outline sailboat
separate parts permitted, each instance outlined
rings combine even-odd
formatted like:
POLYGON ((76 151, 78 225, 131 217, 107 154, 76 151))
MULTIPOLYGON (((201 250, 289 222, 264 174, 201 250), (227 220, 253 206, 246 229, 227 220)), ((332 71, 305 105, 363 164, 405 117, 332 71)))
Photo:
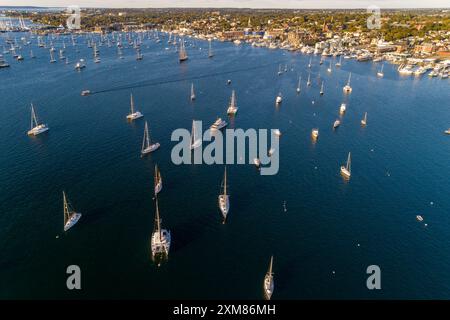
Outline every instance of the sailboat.
POLYGON ((308 68, 311 68, 312 64, 312 59, 310 58, 308 66, 308 68))
POLYGON ((54 51, 50 50, 50 63, 55 63, 56 61, 54 57, 53 52, 54 51))
POLYGON ((327 70, 330 74, 332 71, 332 62, 330 59, 330 64, 328 68, 327 69, 327 70))
POLYGON ((311 86, 310 73, 308 73, 307 86, 311 86))
POLYGON ((76 224, 81 217, 82 213, 77 213, 70 204, 68 200, 64 191, 63 192, 63 197, 64 217, 64 231, 67 231, 76 224))
POLYGON ((339 61, 334 65, 337 67, 341 67, 342 63, 342 56, 341 54, 339 61))
POLYGON ((320 92, 320 95, 323 95, 324 93, 324 81, 322 81, 320 92))
POLYGON ((8 63, 6 63, 3 57, 3 55, 0 55, 0 68, 6 68, 10 66, 8 63))
POLYGON ((351 93, 352 89, 351 85, 350 87, 351 74, 350 72, 349 77, 347 83, 343 88, 343 91, 346 93, 351 93))
POLYGON ((48 126, 45 124, 40 124, 37 119, 33 104, 31 104, 31 127, 29 131, 28 130, 28 135, 32 135, 35 136, 40 134, 49 130, 48 126))
POLYGON ((361 125, 363 126, 366 126, 367 122, 367 113, 366 111, 364 117, 361 121, 361 125))
POLYGON ((341 166, 340 170, 341 174, 344 178, 349 179, 351 175, 351 153, 349 152, 347 161, 346 166, 341 166))
POLYGON ((32 50, 30 50, 30 58, 33 58, 31 59, 35 58, 35 56, 32 50))
POLYGON ((238 110, 238 108, 236 104, 236 97, 235 92, 236 91, 232 90, 232 94, 231 96, 229 105, 227 110, 227 114, 230 115, 235 115, 238 110))
POLYGON ((383 77, 384 75, 383 71, 384 63, 383 65, 382 63, 381 68, 377 73, 378 78, 379 77, 383 77))
POLYGON ((277 96, 275 101, 277 105, 281 104, 282 100, 282 95, 280 92, 277 96))
POLYGON ((161 227, 161 222, 158 205, 158 200, 156 197, 156 210, 154 226, 154 230, 152 234, 151 241, 151 246, 152 256, 154 257, 159 254, 163 254, 168 255, 169 253, 171 242, 171 234, 169 230, 163 229, 161 227))
POLYGON ((186 51, 184 41, 184 39, 182 39, 180 40, 179 57, 179 61, 182 62, 188 59, 188 57, 186 51))
POLYGON ((223 194, 218 195, 218 204, 224 220, 223 222, 225 223, 229 210, 229 205, 230 207, 229 200, 229 196, 227 193, 227 179, 226 168, 225 166, 223 185, 223 194))
POLYGON ((341 103, 340 110, 339 108, 339 112, 342 116, 346 111, 346 105, 345 103, 341 103))
POLYGON ((278 76, 279 75, 281 75, 283 73, 281 68, 281 64, 279 64, 278 76))
POLYGON ((264 286, 263 284, 264 292, 264 296, 266 300, 270 300, 274 290, 274 286, 273 269, 273 256, 271 256, 269 267, 269 268, 264 278, 264 286))
POLYGON ((162 189, 162 178, 159 169, 157 165, 155 165, 155 169, 154 184, 154 191, 155 197, 162 189))
POLYGON ((333 129, 335 129, 339 127, 341 122, 340 121, 339 119, 336 119, 333 125, 333 129))
POLYGON ((135 51, 137 52, 136 59, 138 61, 142 60, 143 58, 143 54, 142 56, 141 52, 139 48, 135 51))
POLYGON ((143 115, 141 112, 137 111, 135 111, 134 105, 134 101, 133 96, 134 95, 130 94, 130 107, 131 111, 130 114, 127 115, 127 119, 132 121, 140 118, 144 116, 143 115))
POLYGON ((313 140, 316 140, 318 138, 319 134, 319 129, 315 128, 313 130, 312 128, 311 136, 313 140))
POLYGON ((195 101, 196 97, 194 90, 194 85, 192 82, 191 87, 191 94, 190 98, 192 102, 194 99, 195 101))
POLYGON ((160 147, 160 144, 158 142, 154 143, 151 143, 151 141, 149 133, 148 124, 146 120, 145 125, 143 140, 141 150, 141 156, 143 156, 156 150, 160 147))
POLYGON ((197 148, 202 145, 202 140, 200 136, 199 138, 195 127, 195 120, 193 120, 192 124, 191 139, 191 143, 190 147, 192 151, 193 150, 197 148))
POLYGON ((300 93, 301 89, 301 75, 299 78, 297 89, 296 88, 297 93, 300 93))
POLYGON ((214 56, 212 49, 211 40, 209 40, 209 46, 208 57, 211 58, 214 56))

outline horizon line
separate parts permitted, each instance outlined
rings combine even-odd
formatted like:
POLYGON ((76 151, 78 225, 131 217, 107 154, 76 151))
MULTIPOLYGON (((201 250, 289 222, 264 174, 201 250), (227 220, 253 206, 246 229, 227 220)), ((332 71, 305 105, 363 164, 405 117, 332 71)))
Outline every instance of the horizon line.
MULTIPOLYGON (((277 7, 211 7, 207 6, 201 7, 194 6, 188 7, 177 6, 161 7, 122 7, 84 6, 80 6, 80 8, 85 9, 221 9, 250 10, 316 10, 367 10, 367 7, 350 7, 346 8, 342 7, 311 7, 307 8, 277 7)), ((450 10, 450 6, 448 7, 379 7, 382 9, 397 10, 412 9, 417 10, 442 9, 446 9, 450 10)), ((0 8, 40 8, 55 9, 66 8, 66 6, 22 6, 13 6, 9 5, 3 6, 0 5, 0 8)))

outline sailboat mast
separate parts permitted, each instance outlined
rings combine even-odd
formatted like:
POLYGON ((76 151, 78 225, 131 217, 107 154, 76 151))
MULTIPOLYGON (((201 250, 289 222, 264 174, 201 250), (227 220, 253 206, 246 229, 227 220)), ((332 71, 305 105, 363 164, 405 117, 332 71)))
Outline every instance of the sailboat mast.
POLYGON ((135 113, 134 112, 134 101, 133 96, 134 95, 130 94, 130 100, 131 114, 135 113))
POLYGON ((350 151, 348 155, 347 165, 347 169, 350 173, 351 171, 351 154, 350 151))
POLYGON ((271 257, 268 273, 270 275, 272 275, 272 271, 273 261, 273 256, 271 256, 271 257))
POLYGON ((156 208, 155 225, 155 232, 159 233, 160 237, 160 241, 162 238, 161 227, 160 223, 161 224, 159 212, 158 203, 158 199, 156 196, 156 208))
POLYGON ((224 195, 228 194, 227 193, 227 176, 226 171, 226 167, 225 165, 224 180, 224 195))
POLYGON ((351 72, 350 72, 348 80, 347 85, 350 85, 351 76, 351 72))
POLYGON ((64 224, 66 224, 66 223, 69 218, 69 209, 67 200, 65 192, 63 190, 63 199, 64 215, 64 224))

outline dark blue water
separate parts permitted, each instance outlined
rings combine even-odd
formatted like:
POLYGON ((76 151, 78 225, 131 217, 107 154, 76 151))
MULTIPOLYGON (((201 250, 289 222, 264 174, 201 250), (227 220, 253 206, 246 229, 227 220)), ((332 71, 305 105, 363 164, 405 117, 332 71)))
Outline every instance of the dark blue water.
MULTIPOLYGON (((400 77, 395 66, 385 65, 383 79, 376 78, 377 64, 344 60, 341 68, 327 74, 328 63, 318 66, 319 57, 313 57, 312 87, 306 88, 309 57, 297 53, 214 42, 215 58, 207 58, 207 42, 188 40, 189 61, 180 65, 174 47, 146 39, 142 48, 144 59, 138 63, 133 49, 124 49, 125 60, 118 59, 116 48, 100 47, 102 63, 95 65, 84 39, 79 37, 79 54, 68 44, 66 54, 72 64, 50 63, 49 49, 37 48, 35 38, 31 47, 37 56, 34 60, 28 58, 29 46, 22 49, 26 61, 18 62, 5 55, 12 68, 0 69, 0 298, 162 298, 262 299, 262 283, 270 257, 274 255, 275 289, 273 299, 348 298, 450 298, 450 138, 442 133, 450 126, 449 80, 400 77), (261 176, 252 164, 228 166, 231 208, 227 224, 223 225, 217 204, 224 166, 190 165, 175 166, 171 161, 171 132, 178 128, 191 128, 192 119, 203 120, 208 127, 218 115, 224 117, 232 88, 236 90, 239 111, 230 128, 279 128, 283 134, 280 140, 280 172, 273 176, 261 176), (158 163, 165 183, 158 202, 164 226, 172 231, 172 247, 168 261, 158 267, 151 261, 149 244, 154 219, 153 168, 158 163), (131 124, 126 122, 131 91, 137 107, 149 122, 152 138, 161 143, 161 149, 142 160, 140 152, 144 123, 142 119, 131 124), (66 191, 75 208, 84 215, 78 224, 67 233, 63 234, 62 190, 66 191), (28 138, 30 102, 34 103, 38 116, 51 127, 48 134, 28 138), (82 291, 66 290, 66 266, 78 264, 82 271, 82 291), (373 264, 381 266, 382 291, 369 291, 366 287, 366 267, 373 264), (340 177, 339 168, 345 161, 350 150, 352 154, 352 178, 347 183, 340 177), (331 129, 340 105, 346 100, 347 111, 337 132, 331 129), (346 98, 341 89, 351 71, 353 93, 346 98), (73 62, 80 58, 87 59, 87 69, 75 73, 73 62), (189 102, 191 78, 196 86, 197 100, 189 102), (311 143, 310 134, 313 127, 321 129, 317 143, 311 143), (282 92, 284 100, 279 109, 273 105, 277 92, 282 92), (278 62, 288 65, 289 71, 278 77, 278 62), (299 74, 304 78, 300 96, 295 91, 299 74), (368 125, 364 129, 359 125, 364 113, 368 111, 368 125), (101 92, 87 97, 79 96, 84 89, 101 92), (325 96, 318 96, 321 79, 325 80, 325 96), (415 221, 418 214, 424 216, 424 222, 415 221)), ((58 48, 62 39, 53 41, 58 48)))

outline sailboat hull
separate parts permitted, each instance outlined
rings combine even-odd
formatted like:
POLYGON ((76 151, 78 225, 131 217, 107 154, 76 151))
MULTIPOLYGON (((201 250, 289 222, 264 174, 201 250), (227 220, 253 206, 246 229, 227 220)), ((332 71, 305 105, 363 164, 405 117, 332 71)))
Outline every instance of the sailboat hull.
POLYGON ((144 116, 143 115, 141 112, 137 111, 137 112, 127 115, 127 119, 132 121, 140 118, 144 116))
POLYGON ((227 217, 229 210, 229 196, 227 195, 219 195, 218 200, 219 208, 221 212, 224 219, 224 221, 227 217))
POLYGON ((28 131, 27 134, 30 135, 35 136, 45 132, 49 130, 50 129, 46 126, 44 126, 40 125, 40 126, 35 127, 28 131))
POLYGON ((345 166, 341 166, 341 167, 340 171, 342 176, 347 179, 349 179, 351 175, 351 174, 347 169, 345 166))
POLYGON ((170 231, 163 229, 162 228, 161 233, 157 232, 152 233, 151 243, 151 247, 152 255, 154 256, 158 254, 164 254, 168 255, 169 253, 171 242, 171 236, 170 231))
POLYGON ((64 226, 64 231, 68 231, 71 228, 78 222, 82 215, 81 213, 72 213, 69 219, 64 226))
POLYGON ((141 151, 141 154, 144 155, 148 154, 155 151, 156 150, 160 147, 160 144, 158 143, 154 143, 156 144, 153 144, 146 148, 141 151))
POLYGON ((264 296, 266 300, 270 300, 273 293, 274 288, 274 284, 273 277, 270 275, 266 275, 264 281, 264 296))
POLYGON ((162 181, 160 182, 157 184, 156 183, 154 190, 155 188, 154 192, 155 190, 155 195, 157 195, 160 191, 161 193, 162 187, 162 181))

